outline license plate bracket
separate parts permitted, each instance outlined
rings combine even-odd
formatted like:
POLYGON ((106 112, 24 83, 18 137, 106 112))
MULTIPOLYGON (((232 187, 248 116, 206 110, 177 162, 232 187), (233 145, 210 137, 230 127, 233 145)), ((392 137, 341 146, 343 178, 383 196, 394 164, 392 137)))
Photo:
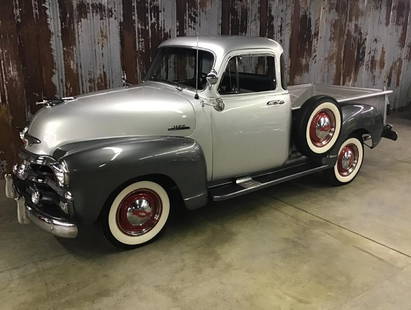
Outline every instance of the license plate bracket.
POLYGON ((28 218, 27 210, 25 204, 25 199, 18 192, 14 184, 13 176, 11 174, 7 174, 4 176, 5 180, 5 193, 7 198, 13 199, 16 201, 17 207, 17 219, 20 224, 28 224, 31 222, 29 216, 28 218))

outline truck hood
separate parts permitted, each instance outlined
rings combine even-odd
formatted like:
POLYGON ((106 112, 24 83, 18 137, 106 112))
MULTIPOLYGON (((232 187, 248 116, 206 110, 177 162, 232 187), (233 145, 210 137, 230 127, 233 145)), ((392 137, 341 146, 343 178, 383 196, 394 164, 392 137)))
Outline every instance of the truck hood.
POLYGON ((26 149, 34 154, 51 155, 60 146, 70 143, 82 141, 115 137, 138 136, 189 136, 195 128, 195 116, 193 106, 184 94, 173 87, 159 83, 151 82, 128 88, 123 88, 93 93, 77 97, 73 100, 55 106, 42 108, 34 117, 28 129, 28 134, 38 139, 40 143, 28 145, 26 149))

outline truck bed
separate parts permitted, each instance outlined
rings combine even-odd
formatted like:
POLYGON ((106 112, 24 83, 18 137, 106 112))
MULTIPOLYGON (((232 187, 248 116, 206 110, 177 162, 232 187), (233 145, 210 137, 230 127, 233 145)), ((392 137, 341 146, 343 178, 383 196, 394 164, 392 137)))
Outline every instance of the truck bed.
POLYGON ((298 85, 289 86, 288 89, 291 97, 292 109, 295 110, 299 109, 306 100, 313 96, 320 95, 327 95, 333 97, 340 103, 358 103, 367 104, 375 107, 384 117, 384 123, 386 123, 386 119, 387 107, 389 103, 388 95, 392 93, 392 90, 385 90, 366 88, 316 84, 302 84, 298 85))

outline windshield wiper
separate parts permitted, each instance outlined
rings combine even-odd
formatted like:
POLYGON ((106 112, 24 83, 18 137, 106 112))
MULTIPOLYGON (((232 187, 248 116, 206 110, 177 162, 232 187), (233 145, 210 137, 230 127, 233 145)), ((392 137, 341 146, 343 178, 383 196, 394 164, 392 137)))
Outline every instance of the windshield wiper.
POLYGON ((177 90, 182 91, 183 89, 183 88, 179 81, 173 81, 172 84, 176 86, 177 90))

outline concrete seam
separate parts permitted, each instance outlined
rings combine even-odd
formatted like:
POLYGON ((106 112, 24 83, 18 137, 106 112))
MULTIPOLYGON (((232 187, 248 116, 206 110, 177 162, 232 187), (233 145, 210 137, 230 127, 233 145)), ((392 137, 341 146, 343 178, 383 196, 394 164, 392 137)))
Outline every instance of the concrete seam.
POLYGON ((411 255, 389 246, 383 243, 355 231, 341 225, 318 215, 289 203, 284 201, 283 200, 276 197, 273 197, 277 200, 287 205, 307 214, 311 216, 319 219, 327 223, 335 226, 339 228, 354 234, 386 248, 391 250, 397 253, 405 256, 411 259, 411 255))

